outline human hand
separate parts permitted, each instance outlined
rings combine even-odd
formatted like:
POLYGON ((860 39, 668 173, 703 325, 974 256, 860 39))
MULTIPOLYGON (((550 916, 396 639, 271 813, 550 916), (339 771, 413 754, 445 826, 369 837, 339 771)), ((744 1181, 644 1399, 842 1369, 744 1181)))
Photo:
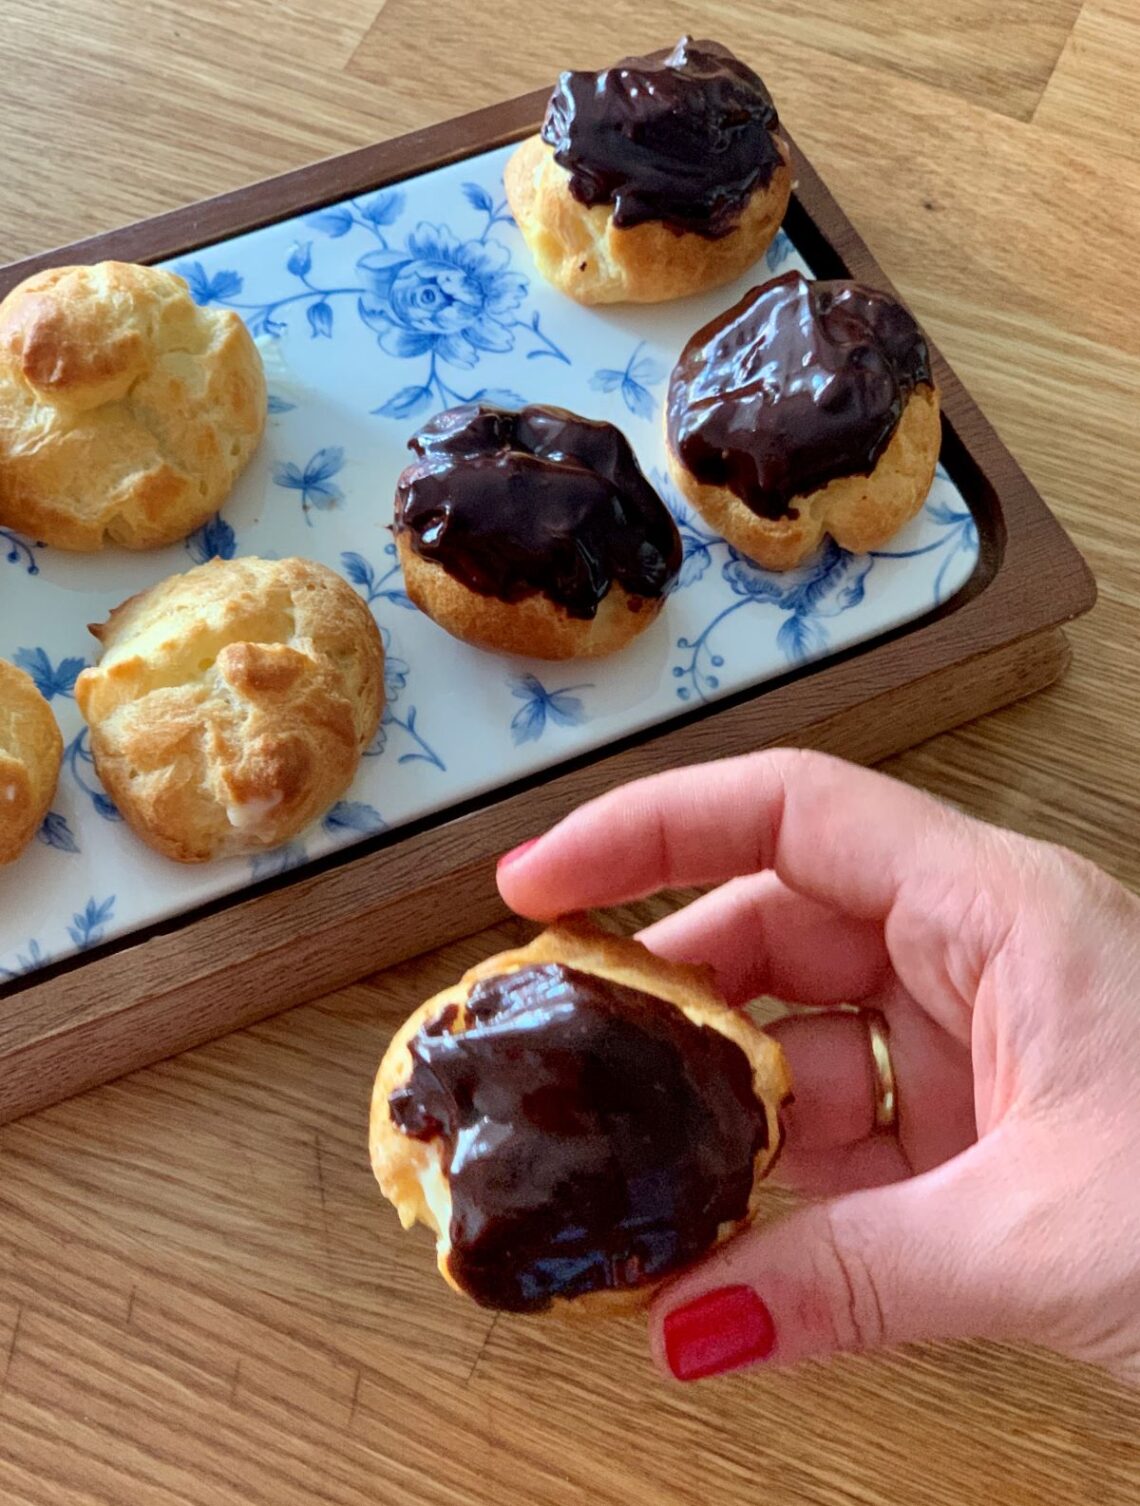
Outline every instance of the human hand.
POLYGON ((795 1090, 778 1178, 824 1199, 740 1236, 661 1291, 651 1313, 651 1343, 659 1367, 684 1380, 763 1360, 776 1363, 921 1339, 982 1337, 1039 1342, 1140 1381, 1140 900, 1072 853, 978 823, 888 778, 817 754, 777 750, 665 774, 610 792, 500 862, 498 883, 507 904, 536 920, 639 898, 667 886, 722 885, 641 934, 661 956, 711 963, 731 1004, 765 993, 815 1007, 855 1002, 885 1015, 898 1088, 897 1134, 873 1133, 874 1087, 865 1021, 857 1014, 808 1012, 772 1026, 791 1060, 795 1090))

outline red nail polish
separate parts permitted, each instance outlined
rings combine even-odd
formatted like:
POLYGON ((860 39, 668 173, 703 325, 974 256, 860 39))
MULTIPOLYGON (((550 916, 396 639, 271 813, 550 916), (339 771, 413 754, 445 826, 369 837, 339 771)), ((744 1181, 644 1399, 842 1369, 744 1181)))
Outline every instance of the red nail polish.
POLYGON ((664 1320, 663 1333, 667 1363, 674 1377, 681 1381, 693 1381, 739 1368, 768 1358, 775 1344, 775 1328, 769 1310, 750 1286, 738 1285, 712 1291, 669 1313, 664 1320))
POLYGON ((497 864, 497 872, 502 870, 513 863, 536 845, 540 838, 536 837, 528 840, 510 850, 499 858, 497 864))

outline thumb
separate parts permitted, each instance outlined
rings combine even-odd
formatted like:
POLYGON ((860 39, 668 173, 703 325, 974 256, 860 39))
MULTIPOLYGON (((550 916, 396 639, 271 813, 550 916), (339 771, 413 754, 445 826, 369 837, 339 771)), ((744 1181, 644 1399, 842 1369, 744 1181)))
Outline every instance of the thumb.
POLYGON ((912 1340, 976 1337, 1013 1338, 1029 1327, 1026 1263, 1015 1256, 1026 1221, 1027 1196, 1004 1171, 989 1139, 923 1176, 810 1206, 770 1224, 757 1226, 723 1246, 701 1265, 664 1288, 653 1305, 650 1330, 654 1358, 663 1372, 681 1380, 698 1379, 762 1361, 785 1364, 838 1352, 866 1350, 912 1340))

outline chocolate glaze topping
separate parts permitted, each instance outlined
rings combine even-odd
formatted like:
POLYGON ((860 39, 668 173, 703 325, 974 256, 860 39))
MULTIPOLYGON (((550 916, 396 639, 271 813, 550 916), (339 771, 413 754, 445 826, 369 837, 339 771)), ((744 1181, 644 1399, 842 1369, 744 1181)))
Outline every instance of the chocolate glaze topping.
POLYGON ((719 43, 684 38, 664 62, 632 56, 601 72, 563 72, 550 100, 541 135, 554 149, 555 160, 570 173, 570 192, 585 205, 613 204, 613 223, 624 228, 655 219, 680 232, 695 232, 715 239, 732 231, 751 192, 766 187, 780 162, 777 110, 759 76, 719 43))
POLYGON ((681 543, 670 513, 642 473, 625 436, 610 423, 585 419, 557 407, 529 406, 515 412, 475 403, 438 414, 408 442, 421 459, 404 470, 397 487, 395 532, 409 534, 415 553, 440 565, 469 589, 510 603, 541 592, 576 618, 591 620, 615 581, 626 590, 636 611, 642 599, 660 599, 679 572, 681 543))
POLYGON ((721 1223, 741 1219, 748 1209, 755 1156, 767 1147, 767 1114, 753 1094, 750 1063, 742 1048, 711 1028, 692 1023, 679 1008, 654 996, 559 964, 535 965, 478 983, 468 999, 468 1027, 458 1035, 431 1021, 411 1040, 411 1078, 388 1099, 394 1124, 421 1141, 441 1137, 452 1200, 450 1270, 457 1283, 482 1305, 515 1311, 542 1310, 556 1296, 571 1297, 602 1288, 630 1288, 679 1269, 711 1248, 721 1223))
POLYGON ((869 475, 894 434, 907 398, 918 385, 932 383, 928 346, 911 315, 888 295, 849 281, 809 281, 793 271, 749 292, 740 302, 696 333, 687 343, 670 379, 667 416, 669 440, 673 451, 700 483, 727 488, 759 516, 771 519, 798 516, 793 501, 844 475, 869 475))

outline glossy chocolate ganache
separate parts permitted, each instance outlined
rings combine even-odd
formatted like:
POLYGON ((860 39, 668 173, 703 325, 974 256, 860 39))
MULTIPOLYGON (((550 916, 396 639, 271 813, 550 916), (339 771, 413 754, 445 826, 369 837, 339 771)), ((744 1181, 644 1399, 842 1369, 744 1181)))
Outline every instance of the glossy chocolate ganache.
POLYGON ((876 290, 846 281, 809 281, 794 271, 749 292, 740 302, 696 333, 685 347, 670 380, 667 415, 669 441, 674 454, 700 483, 728 489, 758 515, 772 520, 796 516, 795 499, 814 492, 839 476, 869 475, 891 440, 911 392, 932 382, 928 345, 910 314, 896 300, 876 290))
POLYGON ((408 442, 420 459, 404 471, 397 486, 395 533, 408 535, 415 553, 438 564, 470 590, 511 603, 540 592, 578 619, 591 619, 615 582, 628 593, 631 607, 662 597, 679 571, 682 545, 671 515, 640 469, 625 435, 609 423, 585 419, 557 407, 530 406, 514 412, 481 403, 454 408, 436 416, 408 442))
POLYGON ((721 44, 685 37, 665 61, 630 57, 601 72, 563 72, 549 103, 541 135, 554 150, 555 161, 569 172, 571 194, 586 206, 613 205, 613 224, 624 229, 648 221, 660 221, 679 232, 695 232, 714 239, 733 231, 751 193, 767 186, 781 162, 777 111, 761 79, 721 44))
POLYGON ((754 1158, 768 1146, 766 1110, 753 1093, 751 1063, 742 1048, 711 1027, 694 1024, 675 1004, 561 964, 534 965, 478 983, 468 997, 466 1029, 455 1035, 456 1005, 422 1028, 410 1043, 412 1075, 388 1100, 393 1123, 417 1140, 440 1139, 452 1198, 450 1275, 482 1305, 514 1311, 541 1310, 555 1297, 573 1297, 600 1289, 631 1288, 679 1269, 711 1248, 722 1224, 744 1218, 751 1198, 754 1158))

